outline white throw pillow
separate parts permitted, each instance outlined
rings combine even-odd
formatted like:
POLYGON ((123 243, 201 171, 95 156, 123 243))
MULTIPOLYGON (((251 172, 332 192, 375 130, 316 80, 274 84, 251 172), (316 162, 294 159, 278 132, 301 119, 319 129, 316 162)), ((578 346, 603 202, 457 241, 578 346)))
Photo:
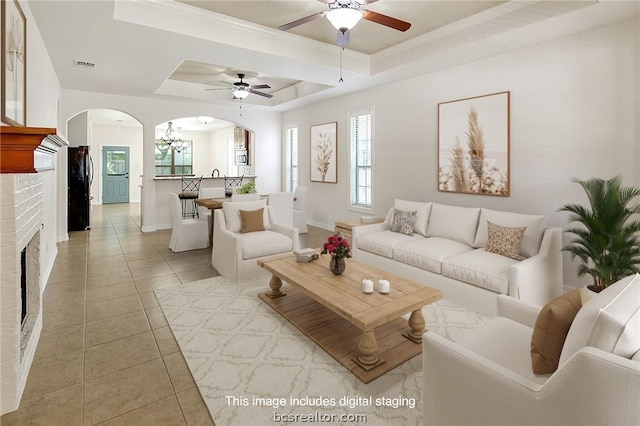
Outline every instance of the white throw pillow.
POLYGON ((267 199, 263 200, 234 202, 225 201, 222 206, 225 217, 226 224, 228 230, 235 233, 240 232, 242 225, 242 221, 240 213, 240 210, 253 211, 264 207, 264 228, 268 230, 271 229, 268 213, 267 204, 267 199))
POLYGON ((567 335, 562 351, 559 365, 561 366, 569 360, 577 351, 586 346, 591 346, 630 359, 640 348, 640 275, 636 274, 625 278, 610 286, 596 295, 583 306, 576 316, 567 335))
POLYGON ((468 245, 473 246, 477 230, 480 208, 471 208, 454 206, 432 203, 431 210, 426 237, 439 237, 452 239, 468 245))
POLYGON ((478 229, 473 246, 477 248, 486 246, 488 237, 487 222, 491 222, 498 225, 506 227, 526 227, 520 246, 520 254, 525 257, 530 257, 536 255, 539 251, 540 245, 545 229, 547 222, 547 217, 539 215, 529 215, 500 211, 482 208, 480 214, 478 229))
POLYGON ((427 236, 427 229, 432 203, 428 202, 406 201, 408 200, 395 199, 394 203, 394 207, 399 210, 406 211, 416 211, 416 220, 414 224, 414 232, 418 233, 424 236, 427 236))

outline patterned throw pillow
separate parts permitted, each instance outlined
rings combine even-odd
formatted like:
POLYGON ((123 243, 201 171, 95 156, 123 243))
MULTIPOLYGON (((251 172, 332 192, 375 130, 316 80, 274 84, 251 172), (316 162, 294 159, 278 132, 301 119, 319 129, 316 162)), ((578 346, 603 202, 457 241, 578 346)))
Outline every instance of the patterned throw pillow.
POLYGON ((392 222, 391 227, 391 232, 398 232, 407 235, 412 236, 414 232, 414 227, 417 216, 417 211, 405 211, 399 210, 394 208, 394 213, 392 222))
POLYGON ((499 254, 516 260, 522 260, 525 258, 520 255, 520 246, 523 235, 527 227, 505 227, 497 225, 487 220, 488 232, 488 237, 485 249, 488 252, 499 254))

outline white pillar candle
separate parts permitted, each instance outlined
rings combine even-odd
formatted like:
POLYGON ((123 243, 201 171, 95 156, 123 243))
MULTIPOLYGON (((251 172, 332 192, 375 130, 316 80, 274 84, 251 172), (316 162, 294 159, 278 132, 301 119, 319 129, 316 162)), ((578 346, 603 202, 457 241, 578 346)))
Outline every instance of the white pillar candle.
POLYGON ((390 283, 388 280, 384 279, 380 279, 378 282, 378 291, 381 293, 389 293, 390 289, 390 283))
POLYGON ((363 279, 362 282, 362 292, 365 293, 372 293, 373 291, 373 286, 374 284, 372 280, 368 279, 363 279))

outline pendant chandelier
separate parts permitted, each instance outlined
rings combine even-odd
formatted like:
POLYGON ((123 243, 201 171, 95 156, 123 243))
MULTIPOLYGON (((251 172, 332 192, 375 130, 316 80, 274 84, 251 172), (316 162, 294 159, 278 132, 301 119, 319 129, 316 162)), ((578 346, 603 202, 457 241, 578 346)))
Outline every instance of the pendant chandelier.
POLYGON ((165 134, 159 139, 168 145, 178 153, 186 149, 187 145, 182 139, 182 135, 179 126, 175 132, 172 126, 171 120, 168 124, 165 134))

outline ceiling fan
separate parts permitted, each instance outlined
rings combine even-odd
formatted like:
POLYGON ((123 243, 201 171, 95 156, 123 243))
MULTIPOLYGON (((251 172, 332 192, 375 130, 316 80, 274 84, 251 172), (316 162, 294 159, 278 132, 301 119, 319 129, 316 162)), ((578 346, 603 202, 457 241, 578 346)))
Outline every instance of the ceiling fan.
POLYGON ((204 89, 207 90, 232 90, 234 95, 233 99, 242 99, 246 98, 250 94, 254 94, 268 98, 272 98, 273 95, 255 90, 258 89, 267 89, 272 87, 266 84, 254 85, 250 85, 243 81, 246 75, 243 73, 238 73, 237 75, 240 81, 233 83, 222 81, 223 83, 231 85, 233 87, 224 88, 220 88, 204 89))
POLYGON ((333 26, 343 34, 352 29, 360 19, 364 19, 401 31, 406 31, 411 27, 410 23, 395 18, 362 8, 362 6, 376 2, 377 0, 317 0, 323 3, 327 4, 330 10, 314 14, 280 26, 277 29, 285 31, 290 29, 326 16, 333 26))

